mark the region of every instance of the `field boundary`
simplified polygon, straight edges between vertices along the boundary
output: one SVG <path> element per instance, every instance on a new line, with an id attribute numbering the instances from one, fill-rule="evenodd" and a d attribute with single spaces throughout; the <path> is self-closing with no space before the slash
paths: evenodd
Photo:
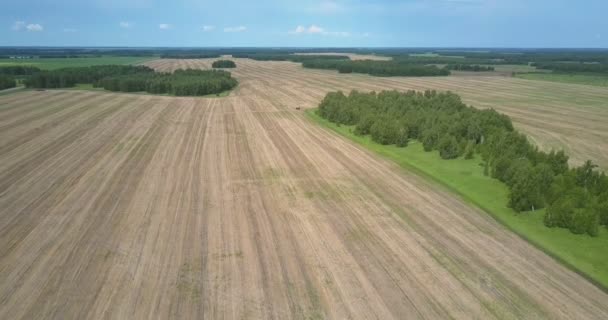
<path id="1" fill-rule="evenodd" d="M 23 86 L 17 86 L 17 87 L 5 89 L 4 90 L 0 90 L 0 96 L 2 95 L 6 95 L 10 94 L 27 90 L 27 88 Z"/>
<path id="2" fill-rule="evenodd" d="M 353 139 L 337 129 L 330 123 L 316 114 L 317 108 L 305 110 L 306 116 L 310 121 L 339 135 L 363 147 L 367 150 L 392 162 L 404 169 L 409 171 L 428 181 L 448 190 L 464 201 L 475 206 L 485 212 L 496 221 L 509 230 L 558 262 L 570 270 L 578 274 L 590 282 L 605 293 L 608 293 L 608 286 L 601 282 L 550 250 L 546 248 L 541 244 L 530 238 L 522 232 L 512 227 L 497 214 L 482 204 L 435 176 L 411 164 L 404 162 L 397 162 L 391 157 L 371 149 L 366 146 L 362 143 Z"/>

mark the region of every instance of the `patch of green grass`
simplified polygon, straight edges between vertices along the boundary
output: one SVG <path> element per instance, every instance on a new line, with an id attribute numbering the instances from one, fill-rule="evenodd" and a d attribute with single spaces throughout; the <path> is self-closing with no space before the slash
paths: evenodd
<path id="1" fill-rule="evenodd" d="M 2 95 L 6 95 L 11 94 L 17 92 L 24 91 L 25 89 L 25 87 L 21 86 L 17 86 L 17 87 L 5 89 L 4 90 L 0 90 L 0 96 Z"/>
<path id="2" fill-rule="evenodd" d="M 556 82 L 574 84 L 579 84 L 597 86 L 608 87 L 608 75 L 588 74 L 568 74 L 552 73 L 549 72 L 545 73 L 528 73 L 516 74 L 515 76 L 519 78 L 530 80 L 536 80 Z"/>
<path id="3" fill-rule="evenodd" d="M 464 200 L 477 206 L 482 209 L 511 230 L 573 270 L 584 276 L 606 291 L 608 286 L 608 231 L 605 227 L 600 228 L 599 236 L 594 238 L 586 235 L 576 235 L 565 229 L 545 227 L 543 223 L 544 210 L 539 210 L 534 212 L 518 213 L 507 207 L 508 189 L 504 184 L 483 174 L 483 167 L 479 158 L 468 160 L 461 158 L 450 160 L 442 160 L 436 151 L 430 152 L 424 152 L 422 145 L 414 140 L 405 148 L 399 148 L 393 145 L 385 146 L 373 142 L 369 136 L 358 136 L 353 133 L 353 126 L 338 126 L 322 118 L 315 113 L 316 109 L 311 109 L 306 111 L 307 116 L 313 121 L 395 162 L 405 168 L 444 186 L 461 196 Z"/>
<path id="4" fill-rule="evenodd" d="M 21 65 L 35 66 L 45 70 L 51 70 L 69 67 L 84 67 L 98 65 L 122 65 L 143 63 L 149 60 L 155 59 L 158 57 L 141 57 L 119 56 L 101 56 L 103 57 L 80 58 L 45 58 L 23 59 L 0 59 L 0 66 Z"/>

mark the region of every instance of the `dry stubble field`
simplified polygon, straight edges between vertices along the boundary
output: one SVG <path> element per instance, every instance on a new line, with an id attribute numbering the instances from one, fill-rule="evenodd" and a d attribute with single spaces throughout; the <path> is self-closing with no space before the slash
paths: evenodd
<path id="1" fill-rule="evenodd" d="M 295 98 L 294 103 L 307 107 L 315 107 L 328 91 L 342 90 L 348 92 L 353 89 L 364 91 L 398 90 L 450 90 L 462 96 L 465 102 L 479 108 L 493 108 L 510 116 L 518 128 L 529 135 L 543 150 L 565 149 L 572 158 L 572 164 L 578 165 L 590 158 L 604 169 L 608 170 L 608 94 L 608 88 L 541 81 L 534 81 L 498 76 L 494 73 L 487 77 L 480 73 L 456 73 L 464 76 L 450 77 L 404 78 L 400 77 L 373 77 L 357 74 L 339 74 L 333 71 L 305 69 L 298 64 L 287 62 L 260 62 L 238 59 L 237 64 L 239 68 L 234 72 L 242 79 L 260 81 L 267 86 L 281 89 L 269 94 L 279 97 L 289 95 Z M 160 70 L 171 70 L 188 67 L 194 68 L 210 66 L 210 62 L 203 60 L 157 60 L 147 64 Z M 294 106 L 286 105 L 289 109 Z"/>
<path id="2" fill-rule="evenodd" d="M 508 231 L 485 214 L 434 185 L 309 122 L 294 106 L 314 107 L 328 90 L 436 87 L 453 89 L 479 105 L 503 98 L 514 102 L 504 109 L 541 141 L 573 142 L 586 136 L 562 138 L 559 133 L 573 121 L 588 120 L 580 131 L 589 134 L 607 135 L 595 121 L 607 115 L 595 106 L 563 118 L 561 113 L 576 109 L 566 103 L 549 107 L 557 97 L 547 97 L 519 79 L 420 79 L 372 78 L 358 75 L 340 76 L 331 72 L 298 69 L 297 64 L 238 60 L 236 74 L 242 84 L 227 98 L 182 98 L 65 90 L 20 92 L 0 97 L 0 319 L 92 319 L 101 318 L 146 319 L 150 318 L 209 319 L 365 319 L 460 318 L 599 319 L 608 317 L 608 295 Z M 179 67 L 208 67 L 210 60 L 159 60 L 149 64 L 167 71 Z M 579 99 L 596 100 L 607 91 L 585 87 Z M 596 139 L 589 145 L 572 145 L 599 157 Z M 547 119 L 562 117 L 552 125 L 549 121 L 525 122 L 520 120 L 542 115 Z M 560 85 L 531 82 L 539 87 Z"/>

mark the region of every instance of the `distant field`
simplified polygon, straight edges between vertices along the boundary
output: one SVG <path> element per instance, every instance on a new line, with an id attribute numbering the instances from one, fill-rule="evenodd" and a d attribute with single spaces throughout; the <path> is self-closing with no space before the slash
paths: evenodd
<path id="1" fill-rule="evenodd" d="M 531 73 L 517 74 L 516 77 L 524 79 L 533 80 L 538 80 L 555 82 L 576 84 L 580 84 L 597 86 L 608 87 L 608 76 L 604 75 L 584 74 L 566 74 L 552 73 L 546 72 L 548 73 Z"/>
<path id="2" fill-rule="evenodd" d="M 393 59 L 391 57 L 383 56 L 372 54 L 366 54 L 364 55 L 362 54 L 346 53 L 328 52 L 325 52 L 321 53 L 296 53 L 296 55 L 334 55 L 347 56 L 352 60 L 389 60 Z"/>
<path id="3" fill-rule="evenodd" d="M 341 90 L 348 92 L 353 89 L 362 91 L 401 90 L 431 90 L 450 91 L 460 94 L 464 102 L 479 108 L 493 108 L 510 116 L 518 129 L 529 135 L 530 139 L 543 150 L 563 149 L 571 156 L 571 164 L 579 165 L 590 158 L 603 169 L 608 169 L 608 132 L 605 125 L 608 121 L 608 110 L 607 105 L 608 89 L 604 87 L 576 85 L 544 81 L 529 81 L 517 78 L 483 74 L 472 77 L 461 77 L 457 76 L 420 78 L 414 77 L 402 77 L 386 78 L 357 74 L 344 75 L 333 71 L 308 69 L 302 68 L 300 64 L 288 62 L 273 62 L 263 63 L 246 59 L 237 59 L 237 68 L 232 72 L 239 78 L 257 76 L 256 81 L 270 77 L 280 86 L 298 98 L 297 104 L 308 107 L 317 107 L 319 102 L 327 92 Z M 181 68 L 211 68 L 211 60 L 179 60 L 163 59 L 149 62 L 145 64 L 160 71 L 171 71 Z M 242 82 L 235 91 L 246 89 Z"/>
<path id="4" fill-rule="evenodd" d="M 54 58 L 32 59 L 25 59 L 21 60 L 15 59 L 0 59 L 0 66 L 15 65 L 29 65 L 38 67 L 42 69 L 49 70 L 57 69 L 67 67 L 83 67 L 97 65 L 122 64 L 136 64 L 145 62 L 157 58 L 155 57 L 140 57 L 106 56 L 101 57 L 89 58 Z"/>

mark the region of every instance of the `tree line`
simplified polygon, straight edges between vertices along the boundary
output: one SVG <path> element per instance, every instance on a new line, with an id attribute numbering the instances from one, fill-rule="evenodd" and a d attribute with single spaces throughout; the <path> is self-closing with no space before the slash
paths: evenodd
<path id="1" fill-rule="evenodd" d="M 323 69 L 336 70 L 341 73 L 362 73 L 377 76 L 445 76 L 450 74 L 449 70 L 430 65 L 417 64 L 411 63 L 403 63 L 395 61 L 360 60 L 354 61 L 347 56 L 337 55 L 304 55 L 288 54 L 244 53 L 242 54 L 232 54 L 236 58 L 247 58 L 260 61 L 289 61 L 302 63 L 303 68 Z"/>
<path id="2" fill-rule="evenodd" d="M 236 68 L 236 65 L 234 61 L 230 60 L 217 60 L 212 63 L 212 68 Z"/>
<path id="3" fill-rule="evenodd" d="M 546 226 L 565 228 L 576 234 L 585 233 L 596 237 L 600 225 L 608 226 L 608 177 L 603 173 L 598 172 L 590 161 L 579 167 L 572 168 L 568 167 L 568 156 L 562 151 L 543 152 L 529 142 L 525 136 L 514 129 L 510 118 L 491 109 L 481 110 L 466 106 L 457 94 L 428 91 L 423 93 L 411 91 L 406 92 L 386 91 L 379 93 L 361 93 L 354 91 L 347 95 L 340 92 L 329 93 L 321 103 L 317 112 L 321 117 L 338 124 L 354 126 L 354 133 L 358 135 L 370 135 L 372 140 L 383 145 L 393 144 L 405 148 L 411 140 L 421 141 L 425 151 L 437 150 L 442 159 L 462 158 L 471 159 L 478 155 L 483 159 L 484 173 L 506 184 L 509 189 L 508 206 L 517 212 L 530 211 L 546 208 L 544 222 Z"/>
<path id="4" fill-rule="evenodd" d="M 218 70 L 198 70 L 189 69 L 185 70 L 177 70 L 173 73 L 148 73 L 107 77 L 100 80 L 94 85 L 110 91 L 131 92 L 146 92 L 154 94 L 169 94 L 177 96 L 200 96 L 219 93 L 230 90 L 238 84 L 236 79 L 232 78 L 229 72 Z"/>
<path id="5" fill-rule="evenodd" d="M 22 76 L 31 75 L 39 72 L 42 70 L 37 67 L 25 65 L 13 65 L 11 66 L 0 66 L 0 75 Z"/>
<path id="6" fill-rule="evenodd" d="M 16 87 L 16 80 L 12 77 L 6 75 L 0 74 L 0 90 L 9 89 L 7 88 L 12 88 Z"/>
<path id="7" fill-rule="evenodd" d="M 449 64 L 445 67 L 447 70 L 462 71 L 483 72 L 493 71 L 496 69 L 492 66 L 473 65 L 469 64 Z"/>
<path id="8" fill-rule="evenodd" d="M 601 73 L 608 74 L 608 64 L 592 63 L 576 63 L 533 63 L 532 65 L 537 67 L 538 69 L 542 69 L 551 70 L 555 72 L 564 73 Z"/>
<path id="9" fill-rule="evenodd" d="M 17 78 L 22 79 L 20 78 L 27 77 L 41 71 L 39 68 L 31 66 L 16 65 L 14 66 L 0 66 L 0 90 L 16 87 L 17 85 Z"/>
<path id="10" fill-rule="evenodd" d="M 26 87 L 35 88 L 63 88 L 72 87 L 79 83 L 84 84 L 92 84 L 106 77 L 122 75 L 143 74 L 153 74 L 154 70 L 145 66 L 117 65 L 106 65 L 104 66 L 76 67 L 65 68 L 49 71 L 42 71 L 34 74 L 24 81 Z"/>
<path id="11" fill-rule="evenodd" d="M 432 65 L 427 65 L 404 63 L 393 61 L 363 60 L 324 60 L 317 59 L 305 61 L 302 64 L 304 68 L 323 69 L 337 70 L 340 73 L 362 73 L 377 76 L 446 76 L 450 74 L 449 70 Z"/>
<path id="12" fill-rule="evenodd" d="M 156 94 L 170 94 L 178 96 L 195 96 L 220 93 L 234 88 L 238 83 L 236 79 L 232 78 L 230 72 L 211 70 L 178 70 L 173 73 L 159 73 L 148 67 L 144 66 L 116 65 L 109 65 L 105 66 L 99 66 L 67 68 L 50 71 L 41 71 L 25 80 L 26 87 L 33 88 L 65 88 L 72 87 L 78 84 L 92 84 L 96 87 L 100 87 L 110 91 L 133 92 L 146 92 Z"/>

